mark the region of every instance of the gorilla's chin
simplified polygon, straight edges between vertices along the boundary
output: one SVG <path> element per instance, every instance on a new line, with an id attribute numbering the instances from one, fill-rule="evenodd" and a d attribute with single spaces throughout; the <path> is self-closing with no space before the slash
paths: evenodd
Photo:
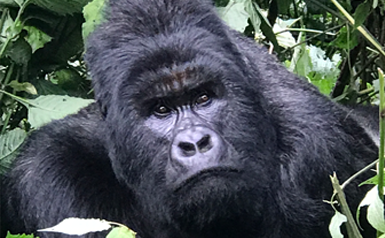
<path id="1" fill-rule="evenodd" d="M 214 167 L 203 170 L 191 175 L 182 177 L 174 183 L 174 193 L 184 193 L 194 188 L 194 187 L 207 186 L 207 185 L 215 187 L 230 181 L 233 180 L 238 180 L 241 176 L 242 171 L 234 167 Z"/>
<path id="2" fill-rule="evenodd" d="M 251 177 L 245 173 L 245 171 L 229 167 L 218 167 L 202 171 L 188 178 L 176 186 L 173 192 L 173 203 L 179 205 L 181 210 L 185 212 L 200 213 L 219 214 L 223 215 L 222 210 L 233 206 L 238 207 L 243 207 L 244 204 L 248 204 L 249 208 L 251 204 L 263 202 L 263 196 L 260 194 L 266 194 L 263 187 L 258 185 L 256 179 L 245 179 Z M 254 196 L 253 197 L 257 192 L 261 196 Z"/>
<path id="3" fill-rule="evenodd" d="M 255 226 L 260 223 L 265 200 L 263 195 L 267 193 L 261 188 L 256 187 L 254 183 L 246 183 L 244 179 L 244 172 L 230 168 L 216 168 L 216 169 L 204 171 L 184 181 L 174 192 L 172 203 L 172 215 L 173 221 L 177 223 L 181 230 L 187 231 L 194 234 L 197 230 L 204 231 L 196 235 L 196 237 L 206 237 L 219 236 L 228 237 L 225 233 L 232 234 L 234 228 L 242 230 L 245 224 L 251 223 Z M 213 232 L 213 235 L 205 234 L 206 228 Z M 246 216 L 249 220 L 245 221 Z M 256 196 L 258 192 L 259 196 Z"/>

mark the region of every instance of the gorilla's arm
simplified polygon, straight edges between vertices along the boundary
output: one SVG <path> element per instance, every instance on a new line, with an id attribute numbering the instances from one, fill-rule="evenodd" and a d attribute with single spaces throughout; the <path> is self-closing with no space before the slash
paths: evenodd
<path id="1" fill-rule="evenodd" d="M 111 204 L 118 203 L 124 204 L 128 199 L 124 191 L 117 182 L 111 168 L 107 153 L 102 142 L 101 116 L 96 105 L 93 104 L 83 109 L 77 114 L 68 116 L 64 119 L 53 122 L 33 132 L 24 145 L 14 165 L 15 169 L 10 172 L 5 180 L 6 190 L 2 191 L 4 202 L 9 204 L 2 206 L 4 210 L 9 207 L 14 209 L 2 211 L 7 214 L 9 225 L 14 228 L 11 232 L 35 232 L 35 228 L 45 228 L 55 225 L 63 219 L 69 217 L 104 218 L 113 220 L 121 211 L 112 208 Z M 35 206 L 38 204 L 45 204 L 42 206 Z M 55 235 L 51 233 L 49 237 Z"/>

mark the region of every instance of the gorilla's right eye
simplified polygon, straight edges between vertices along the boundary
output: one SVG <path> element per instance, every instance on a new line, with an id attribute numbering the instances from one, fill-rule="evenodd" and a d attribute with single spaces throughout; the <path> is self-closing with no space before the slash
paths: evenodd
<path id="1" fill-rule="evenodd" d="M 210 103 L 211 99 L 211 97 L 206 93 L 204 93 L 197 97 L 196 101 L 196 105 L 206 105 Z"/>
<path id="2" fill-rule="evenodd" d="M 168 107 L 164 105 L 157 105 L 154 110 L 154 113 L 159 116 L 164 116 L 168 115 L 171 111 L 172 110 Z"/>

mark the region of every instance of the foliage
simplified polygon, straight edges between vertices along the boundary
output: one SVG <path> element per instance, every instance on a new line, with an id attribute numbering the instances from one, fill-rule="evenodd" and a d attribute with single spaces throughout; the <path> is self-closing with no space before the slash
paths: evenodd
<path id="1" fill-rule="evenodd" d="M 1 145 L 0 154 L 0 174 L 6 170 L 20 145 L 28 132 L 52 120 L 61 118 L 68 114 L 73 113 L 90 102 L 87 98 L 92 98 L 90 91 L 90 81 L 87 77 L 85 66 L 81 58 L 83 50 L 82 30 L 83 17 L 81 13 L 83 6 L 89 2 L 84 0 L 70 1 L 58 0 L 54 1 L 30 0 L 0 1 L 1 16 L 0 21 L 0 31 L 2 36 L 0 40 L 0 141 Z M 85 27 L 89 32 L 91 27 Z M 91 20 L 93 15 L 89 14 Z"/>
<path id="2" fill-rule="evenodd" d="M 38 237 L 33 236 L 35 235 L 20 234 L 18 234 L 14 235 L 8 232 L 7 236 L 5 237 L 8 238 L 40 238 Z"/>

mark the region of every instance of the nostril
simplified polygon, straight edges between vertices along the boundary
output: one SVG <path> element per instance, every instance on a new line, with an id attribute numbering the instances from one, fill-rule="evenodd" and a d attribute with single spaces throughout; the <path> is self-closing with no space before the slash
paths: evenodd
<path id="1" fill-rule="evenodd" d="M 201 139 L 197 142 L 197 144 L 198 150 L 202 153 L 204 153 L 210 150 L 213 146 L 212 144 L 210 135 L 206 135 Z"/>
<path id="2" fill-rule="evenodd" d="M 178 146 L 181 150 L 184 156 L 188 156 L 187 157 L 195 155 L 196 151 L 194 144 L 187 142 L 180 142 L 178 145 Z"/>

